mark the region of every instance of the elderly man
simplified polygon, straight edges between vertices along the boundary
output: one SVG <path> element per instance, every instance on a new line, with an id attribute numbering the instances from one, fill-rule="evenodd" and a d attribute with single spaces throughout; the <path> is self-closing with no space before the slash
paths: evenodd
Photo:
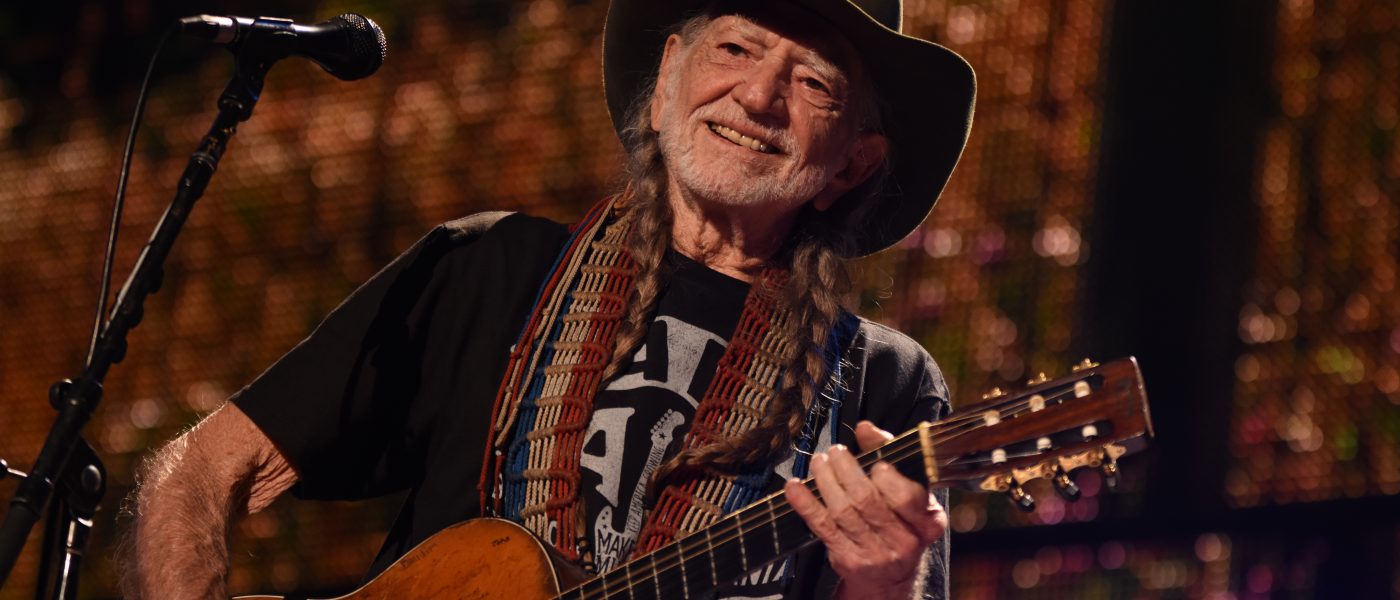
<path id="1" fill-rule="evenodd" d="M 935 496 L 884 463 L 863 471 L 847 445 L 872 448 L 897 432 L 947 413 L 946 387 L 931 357 L 907 337 L 854 316 L 843 308 L 847 260 L 885 248 L 916 228 L 934 203 L 962 150 L 971 116 L 974 78 L 966 62 L 942 47 L 898 34 L 900 5 L 892 0 L 701 3 L 613 0 L 606 30 L 604 75 L 610 111 L 628 154 L 627 185 L 571 227 L 521 215 L 483 214 L 441 226 L 347 299 L 313 334 L 224 406 L 151 459 L 139 493 L 127 592 L 151 598 L 224 597 L 229 525 L 236 516 L 262 509 L 288 488 L 305 498 L 346 499 L 411 490 L 370 574 L 375 575 L 435 532 L 472 516 L 496 516 L 520 523 L 561 556 L 599 574 L 704 527 L 778 488 L 821 544 L 720 586 L 718 597 L 941 598 L 946 592 L 946 518 Z M 797 480 L 813 476 L 819 496 Z"/>

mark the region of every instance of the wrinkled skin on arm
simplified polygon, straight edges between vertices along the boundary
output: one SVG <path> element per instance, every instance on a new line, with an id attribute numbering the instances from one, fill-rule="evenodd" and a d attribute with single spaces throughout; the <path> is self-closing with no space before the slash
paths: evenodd
<path id="1" fill-rule="evenodd" d="M 226 598 L 230 530 L 239 517 L 262 510 L 297 481 L 296 472 L 268 438 L 237 406 L 228 403 L 145 460 L 138 478 L 138 486 L 129 508 L 133 521 L 121 551 L 122 593 L 128 599 Z"/>

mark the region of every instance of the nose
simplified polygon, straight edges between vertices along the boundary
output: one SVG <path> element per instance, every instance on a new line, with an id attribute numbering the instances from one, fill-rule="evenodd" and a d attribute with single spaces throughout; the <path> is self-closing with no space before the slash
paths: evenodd
<path id="1" fill-rule="evenodd" d="M 741 82 L 732 89 L 731 95 L 736 102 L 750 114 L 780 114 L 784 108 L 788 91 L 785 74 L 786 66 L 782 61 L 768 59 L 757 62 L 749 71 Z"/>

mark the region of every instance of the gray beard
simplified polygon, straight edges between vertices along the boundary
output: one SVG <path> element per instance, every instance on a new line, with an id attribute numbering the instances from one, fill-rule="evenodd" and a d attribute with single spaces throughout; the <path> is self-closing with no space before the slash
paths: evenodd
<path id="1" fill-rule="evenodd" d="M 693 157 L 694 145 L 685 143 L 678 134 L 681 126 L 663 126 L 659 136 L 660 150 L 669 177 L 680 187 L 701 199 L 718 204 L 738 206 L 789 205 L 795 202 L 807 202 L 822 190 L 828 177 L 825 169 L 813 165 L 803 169 L 793 178 L 783 178 L 772 172 L 751 172 L 747 165 L 739 163 L 729 172 L 722 172 L 718 169 L 704 169 Z M 678 116 L 662 113 L 662 123 L 684 123 Z"/>
<path id="2" fill-rule="evenodd" d="M 727 173 L 701 168 L 693 155 L 694 145 L 685 143 L 680 134 L 687 127 L 687 116 L 680 113 L 678 102 L 668 102 L 660 117 L 662 125 L 658 133 L 661 154 L 668 176 L 674 184 L 702 200 L 722 205 L 739 206 L 786 206 L 809 201 L 823 189 L 829 179 L 826 168 L 810 165 L 791 178 L 785 179 L 772 172 L 749 173 L 748 165 L 740 164 Z M 785 151 L 791 152 L 796 144 L 787 131 L 772 131 L 773 140 Z M 664 93 L 674 98 L 679 72 L 672 74 L 668 81 L 659 82 L 657 93 Z M 707 105 L 696 117 L 702 120 L 711 120 L 719 109 Z M 714 135 L 706 130 L 698 135 Z"/>

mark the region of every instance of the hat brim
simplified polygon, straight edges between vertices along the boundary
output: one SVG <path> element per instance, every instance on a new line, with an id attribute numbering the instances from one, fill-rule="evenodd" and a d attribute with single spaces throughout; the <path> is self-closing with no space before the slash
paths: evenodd
<path id="1" fill-rule="evenodd" d="M 893 158 L 890 178 L 854 231 L 857 257 L 872 254 L 896 244 L 920 225 L 934 206 L 964 149 L 972 121 L 976 87 L 974 71 L 963 58 L 948 48 L 890 30 L 847 0 L 791 0 L 829 21 L 861 53 L 879 95 L 889 109 L 884 132 L 891 142 Z M 604 31 L 603 54 L 603 77 L 608 108 L 615 129 L 621 136 L 631 102 L 656 75 L 661 51 L 671 27 L 702 9 L 708 2 L 701 0 L 611 0 Z M 854 209 L 845 198 L 829 210 L 849 213 Z"/>

